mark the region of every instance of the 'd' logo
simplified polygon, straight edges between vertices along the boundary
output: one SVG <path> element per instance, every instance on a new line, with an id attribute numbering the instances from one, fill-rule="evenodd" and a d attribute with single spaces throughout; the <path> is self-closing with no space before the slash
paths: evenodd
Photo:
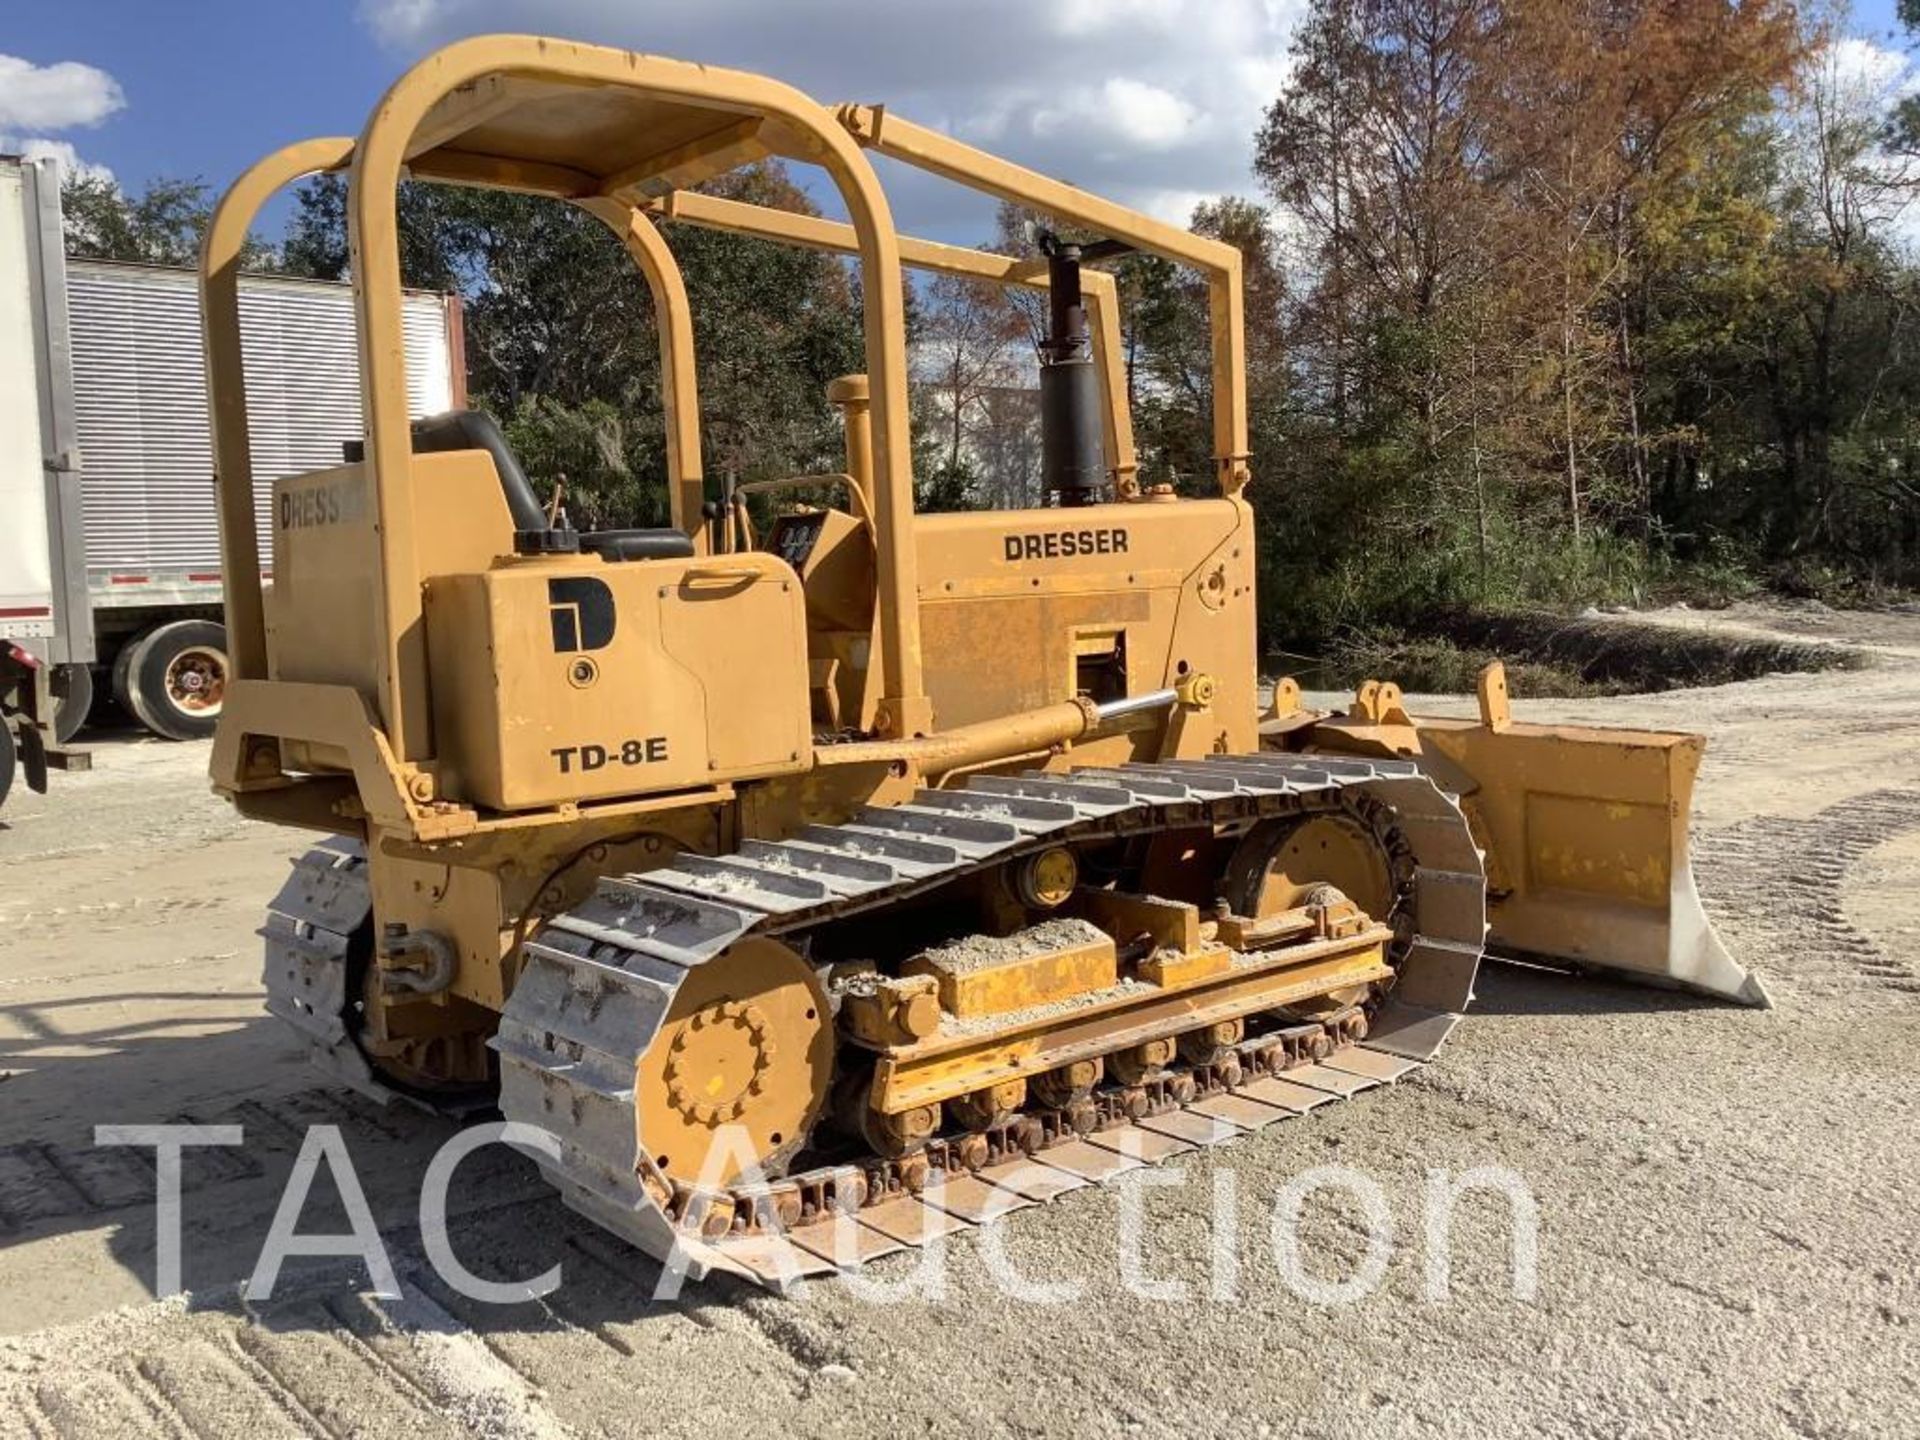
<path id="1" fill-rule="evenodd" d="M 613 597 L 609 587 L 600 580 L 584 577 L 551 578 L 548 584 L 553 643 L 556 653 L 598 650 L 609 644 L 615 634 L 616 614 Z"/>

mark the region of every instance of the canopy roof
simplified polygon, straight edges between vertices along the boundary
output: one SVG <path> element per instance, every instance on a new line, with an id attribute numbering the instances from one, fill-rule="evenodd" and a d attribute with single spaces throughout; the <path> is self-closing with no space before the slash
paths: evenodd
<path id="1" fill-rule="evenodd" d="M 410 170 L 419 175 L 578 198 L 605 196 L 631 200 L 667 194 L 776 153 L 811 160 L 819 151 L 773 120 L 615 87 L 495 74 L 456 88 L 435 102 L 419 124 L 405 154 Z"/>

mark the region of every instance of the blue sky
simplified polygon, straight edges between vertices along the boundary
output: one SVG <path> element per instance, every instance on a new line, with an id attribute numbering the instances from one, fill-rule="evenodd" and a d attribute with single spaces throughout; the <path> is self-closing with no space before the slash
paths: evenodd
<path id="1" fill-rule="evenodd" d="M 0 5 L 0 51 L 43 67 L 71 61 L 101 69 L 117 83 L 124 105 L 96 123 L 50 128 L 13 118 L 0 128 L 14 144 L 33 133 L 70 144 L 83 161 L 107 167 L 125 188 L 137 190 L 156 177 L 199 176 L 218 188 L 260 156 L 288 140 L 355 127 L 403 61 L 384 52 L 347 3 L 275 7 L 224 0 L 67 0 L 5 0 Z"/>
<path id="2" fill-rule="evenodd" d="M 982 0 L 925 7 L 911 0 L 530 0 L 315 0 L 301 4 L 199 0 L 0 0 L 0 145 L 17 149 L 28 137 L 61 143 L 135 190 L 157 176 L 201 176 L 218 188 L 258 156 L 294 138 L 354 131 L 386 84 L 421 52 L 460 35 L 495 30 L 535 30 L 769 71 L 831 99 L 877 99 L 1012 156 L 1171 218 L 1183 218 L 1197 198 L 1225 190 L 1247 191 L 1251 133 L 1282 72 L 1285 41 L 1306 0 Z M 896 200 L 904 223 L 946 239 L 983 238 L 990 210 L 917 183 Z M 1854 10 L 1855 32 L 1894 45 L 1894 0 L 1863 0 Z M 99 76 L 40 71 L 62 65 L 91 67 Z"/>

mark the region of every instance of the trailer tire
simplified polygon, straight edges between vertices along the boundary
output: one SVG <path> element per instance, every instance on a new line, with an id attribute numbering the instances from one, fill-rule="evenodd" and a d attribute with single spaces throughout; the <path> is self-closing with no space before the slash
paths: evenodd
<path id="1" fill-rule="evenodd" d="M 228 671 L 225 631 L 220 624 L 203 620 L 181 620 L 159 625 L 124 649 L 116 662 L 116 698 L 147 728 L 166 739 L 181 740 L 204 738 L 213 733 L 221 707 Z"/>
<path id="2" fill-rule="evenodd" d="M 94 686 L 91 668 L 83 663 L 61 664 L 54 670 L 50 687 L 55 703 L 52 725 L 56 743 L 63 746 L 71 742 L 86 723 L 93 704 Z"/>
<path id="3" fill-rule="evenodd" d="M 144 635 L 137 635 L 124 640 L 115 652 L 109 674 L 109 694 L 114 703 L 126 719 L 138 723 L 139 719 L 130 693 L 130 663 Z"/>
<path id="4" fill-rule="evenodd" d="M 0 806 L 3 806 L 14 782 L 18 766 L 15 747 L 16 741 L 10 717 L 0 717 Z"/>

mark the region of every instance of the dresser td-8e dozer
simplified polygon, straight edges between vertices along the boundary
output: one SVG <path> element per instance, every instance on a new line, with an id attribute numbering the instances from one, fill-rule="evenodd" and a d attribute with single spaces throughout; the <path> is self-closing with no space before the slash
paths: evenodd
<path id="1" fill-rule="evenodd" d="M 1684 734 L 1537 727 L 1512 721 L 1498 668 L 1482 677 L 1478 720 L 1412 718 L 1393 684 L 1367 683 L 1341 713 L 1308 711 L 1290 680 L 1259 692 L 1239 254 L 866 105 L 827 106 L 760 76 L 551 40 L 500 35 L 461 42 L 422 60 L 386 93 L 359 136 L 296 143 L 250 169 L 222 200 L 206 240 L 202 275 L 232 671 L 211 760 L 214 786 L 245 815 L 326 834 L 273 901 L 265 930 L 267 1002 L 334 1077 L 372 1095 L 467 1111 L 488 1106 L 550 1135 L 539 1162 L 570 1204 L 657 1257 L 774 1283 L 843 1267 L 1388 1082 L 1429 1060 L 1468 1002 L 1483 949 L 1764 1003 L 1706 923 L 1687 863 L 1688 804 L 1704 742 Z M 409 419 L 395 189 L 403 178 L 525 191 L 581 206 L 619 236 L 652 294 L 661 349 L 671 527 L 578 533 L 481 413 Z M 678 226 L 712 226 L 857 259 L 867 369 L 829 388 L 845 427 L 845 471 L 711 487 L 703 473 L 690 306 L 667 237 Z M 236 281 L 251 221 L 281 186 L 326 171 L 346 173 L 365 421 L 340 466 L 272 484 L 270 587 L 262 584 Z M 903 266 L 1045 292 L 1050 326 L 1038 360 L 1047 503 L 1022 512 L 913 513 Z M 1196 499 L 1137 482 L 1111 277 L 1093 266 L 1130 249 L 1191 268 L 1210 291 L 1214 494 Z M 968 250 L 898 235 L 870 153 L 1021 206 L 1061 227 L 1036 259 Z M 819 167 L 844 204 L 845 222 L 719 199 L 700 185 L 767 156 Z"/>

